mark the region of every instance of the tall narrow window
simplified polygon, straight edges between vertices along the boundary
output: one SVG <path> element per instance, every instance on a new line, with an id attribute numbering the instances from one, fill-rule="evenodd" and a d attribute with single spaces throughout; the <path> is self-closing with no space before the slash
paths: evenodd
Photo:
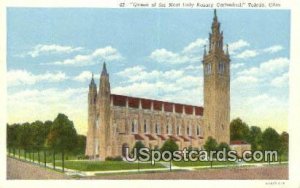
<path id="1" fill-rule="evenodd" d="M 222 62 L 221 61 L 218 65 L 218 72 L 220 73 L 224 73 L 224 63 Z"/>
<path id="2" fill-rule="evenodd" d="M 188 125 L 187 130 L 187 134 L 190 135 L 190 130 Z"/>
<path id="3" fill-rule="evenodd" d="M 134 121 L 132 121 L 131 132 L 134 133 L 135 131 L 135 126 Z"/>
<path id="4" fill-rule="evenodd" d="M 197 135 L 200 135 L 200 128 L 201 127 L 197 126 Z"/>
<path id="5" fill-rule="evenodd" d="M 169 134 L 169 125 L 167 125 L 166 129 L 167 127 L 167 134 Z"/>
<path id="6" fill-rule="evenodd" d="M 205 71 L 206 75 L 212 74 L 211 73 L 211 64 L 207 64 L 205 68 Z"/>
<path id="7" fill-rule="evenodd" d="M 158 134 L 158 126 L 156 122 L 155 129 L 155 133 Z"/>
<path id="8" fill-rule="evenodd" d="M 147 123 L 145 119 L 144 121 L 144 133 L 148 132 L 147 131 Z"/>
<path id="9" fill-rule="evenodd" d="M 177 126 L 177 135 L 179 135 L 179 126 Z"/>

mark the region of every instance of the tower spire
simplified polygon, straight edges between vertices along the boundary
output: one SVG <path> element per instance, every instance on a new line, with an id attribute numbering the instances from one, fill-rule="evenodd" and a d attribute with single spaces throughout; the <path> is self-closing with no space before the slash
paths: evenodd
<path id="1" fill-rule="evenodd" d="M 103 66 L 101 76 L 108 76 L 107 69 L 106 68 L 106 64 L 104 61 Z"/>
<path id="2" fill-rule="evenodd" d="M 220 23 L 218 21 L 216 9 L 214 9 L 214 16 L 211 28 L 211 32 L 209 36 L 209 43 L 210 49 L 209 47 L 209 52 L 214 52 L 223 50 L 223 34 L 224 33 L 220 32 Z"/>
<path id="3" fill-rule="evenodd" d="M 94 73 L 92 73 L 92 78 L 91 79 L 90 86 L 96 86 L 94 79 Z"/>
<path id="4" fill-rule="evenodd" d="M 229 55 L 228 43 L 227 45 L 226 43 L 226 55 Z"/>
<path id="5" fill-rule="evenodd" d="M 217 20 L 217 12 L 215 8 L 214 11 L 214 20 Z"/>

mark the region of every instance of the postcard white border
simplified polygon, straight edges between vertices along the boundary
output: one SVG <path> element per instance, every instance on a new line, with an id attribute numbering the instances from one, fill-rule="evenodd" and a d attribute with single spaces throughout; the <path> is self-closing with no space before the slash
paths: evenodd
<path id="1" fill-rule="evenodd" d="M 291 33 L 290 76 L 289 120 L 288 129 L 290 136 L 290 150 L 289 173 L 289 180 L 285 181 L 279 180 L 276 182 L 284 182 L 284 185 L 267 185 L 274 180 L 160 180 L 162 181 L 154 180 L 140 180 L 95 180 L 91 181 L 87 180 L 15 180 L 6 180 L 6 128 L 6 116 L 7 112 L 6 105 L 6 42 L 6 8 L 9 7 L 93 7 L 102 7 L 119 8 L 119 4 L 123 2 L 129 3 L 132 2 L 147 2 L 152 3 L 157 2 L 166 2 L 163 0 L 160 1 L 150 0 L 145 1 L 141 0 L 130 1 L 126 0 L 113 0 L 106 2 L 97 2 L 93 0 L 72 0 L 60 1 L 48 0 L 44 1 L 24 0 L 21 1 L 15 0 L 0 1 L 0 24 L 1 28 L 0 35 L 0 120 L 0 164 L 1 168 L 0 173 L 0 187 L 44 187 L 70 187 L 74 188 L 89 187 L 125 187 L 141 187 L 146 188 L 161 187 L 165 186 L 174 188 L 191 186 L 204 187 L 266 187 L 272 186 L 281 187 L 300 187 L 300 180 L 299 176 L 300 172 L 300 83 L 300 36 L 300 1 L 296 0 L 291 1 L 277 0 L 231 0 L 230 2 L 266 2 L 276 2 L 282 5 L 274 9 L 291 9 Z M 185 2 L 199 2 L 203 3 L 218 2 L 229 2 L 228 0 L 199 0 L 197 1 L 191 0 Z M 179 0 L 166 1 L 168 2 L 184 2 Z M 135 7 L 126 7 L 130 9 Z"/>

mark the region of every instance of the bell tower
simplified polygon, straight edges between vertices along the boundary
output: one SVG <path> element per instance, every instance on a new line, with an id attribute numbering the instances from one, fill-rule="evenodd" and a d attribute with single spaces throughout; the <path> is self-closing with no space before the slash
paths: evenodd
<path id="1" fill-rule="evenodd" d="M 220 29 L 220 23 L 219 23 L 216 10 L 214 10 L 214 15 L 213 22 L 211 28 L 211 32 L 209 35 L 209 47 L 207 53 L 206 46 L 204 48 L 203 61 L 204 89 L 204 115 L 205 137 L 205 141 L 209 135 L 216 139 L 218 143 L 225 142 L 229 145 L 230 139 L 230 58 L 228 50 L 228 45 L 226 45 L 226 49 L 224 51 L 223 42 L 223 33 Z"/>

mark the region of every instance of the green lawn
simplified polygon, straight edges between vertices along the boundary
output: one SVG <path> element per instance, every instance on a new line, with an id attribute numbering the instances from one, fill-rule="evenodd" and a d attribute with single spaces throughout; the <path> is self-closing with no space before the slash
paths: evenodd
<path id="1" fill-rule="evenodd" d="M 281 159 L 281 162 L 288 162 L 288 156 L 286 155 L 282 155 L 280 160 L 279 155 L 278 157 L 277 161 L 278 159 L 277 163 L 278 161 L 278 164 Z M 246 162 L 249 163 L 266 163 L 269 161 L 263 161 L 265 160 L 259 161 L 255 161 L 252 159 L 253 160 Z M 276 161 L 272 161 L 270 162 L 274 162 Z"/>
<path id="2" fill-rule="evenodd" d="M 210 166 L 211 164 L 211 162 L 209 161 L 196 161 L 194 162 L 190 161 L 184 162 L 186 161 L 180 161 L 178 162 L 173 162 L 173 165 L 181 167 L 185 167 L 200 166 Z M 235 163 L 236 162 L 224 161 L 213 161 L 212 164 L 212 166 L 223 165 L 234 165 Z"/>
<path id="3" fill-rule="evenodd" d="M 159 168 L 163 168 L 165 167 L 160 164 L 151 165 L 151 163 L 135 163 L 120 161 L 65 161 L 65 168 L 83 171 L 102 171 L 119 170 L 123 170 L 138 169 L 138 165 L 140 169 L 146 169 Z M 62 166 L 61 161 L 56 162 L 57 167 L 58 166 Z"/>
<path id="4" fill-rule="evenodd" d="M 38 161 L 38 152 L 36 151 L 32 152 L 27 152 L 26 155 L 26 159 L 32 161 L 32 160 L 37 161 Z M 46 151 L 46 163 L 49 163 L 53 161 L 53 152 L 51 151 Z M 66 159 L 64 160 L 77 160 L 77 156 L 70 154 L 65 154 L 64 158 Z M 10 156 L 14 156 L 15 158 L 19 158 L 19 151 L 17 148 L 15 151 L 15 156 L 13 155 L 13 151 L 11 150 Z M 44 162 L 44 151 L 41 150 L 39 153 L 40 157 L 40 162 Z M 62 156 L 61 153 L 56 153 L 55 156 L 55 160 L 62 160 Z M 21 158 L 25 158 L 25 152 L 24 150 L 20 150 L 20 156 Z"/>

